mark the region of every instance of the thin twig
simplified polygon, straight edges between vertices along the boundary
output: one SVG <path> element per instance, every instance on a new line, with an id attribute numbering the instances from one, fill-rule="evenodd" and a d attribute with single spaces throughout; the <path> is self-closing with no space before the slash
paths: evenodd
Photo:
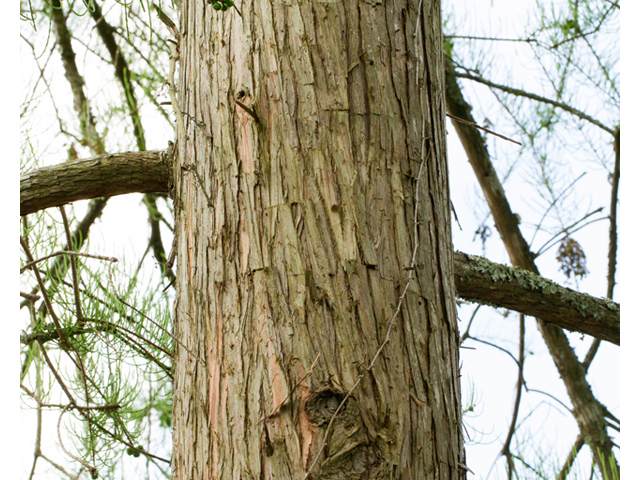
<path id="1" fill-rule="evenodd" d="M 69 477 L 69 479 L 73 480 L 77 480 L 80 478 L 80 474 L 84 471 L 84 468 L 81 467 L 81 468 L 77 474 L 73 475 L 68 472 L 60 465 L 41 453 L 39 456 L 45 460 L 55 468 L 61 472 Z"/>
<path id="2" fill-rule="evenodd" d="M 594 118 L 579 110 L 564 103 L 522 90 L 498 84 L 485 79 L 476 74 L 456 72 L 455 75 L 460 78 L 468 79 L 505 92 L 513 95 L 527 98 L 541 103 L 545 103 L 554 106 L 563 110 L 593 124 L 612 135 L 615 133 L 613 129 L 606 126 Z"/>
<path id="3" fill-rule="evenodd" d="M 170 100 L 176 116 L 176 127 L 178 130 L 178 147 L 180 148 L 182 143 L 186 140 L 186 130 L 183 121 L 183 114 L 178 102 L 175 84 L 175 75 L 176 63 L 179 57 L 178 48 L 178 44 L 172 41 L 168 41 L 171 52 L 169 64 L 169 72 L 168 79 Z"/>
<path id="4" fill-rule="evenodd" d="M 21 273 L 37 264 L 47 260 L 51 258 L 56 257 L 61 255 L 78 256 L 100 260 L 112 262 L 118 262 L 118 259 L 114 257 L 109 257 L 78 252 L 74 251 L 62 250 L 63 251 L 58 251 L 44 257 L 39 258 L 28 263 L 21 267 L 20 273 Z"/>
<path id="5" fill-rule="evenodd" d="M 259 125 L 260 121 L 257 115 L 253 109 L 248 107 L 242 103 L 238 100 L 236 100 L 236 104 L 242 108 L 244 110 L 245 110 Z"/>
<path id="6" fill-rule="evenodd" d="M 617 213 L 618 195 L 620 175 L 620 128 L 618 128 L 614 136 L 614 142 L 615 160 L 614 171 L 612 177 L 612 183 L 610 207 L 610 214 L 609 245 L 607 285 L 607 298 L 613 299 L 613 293 L 615 284 L 615 280 L 617 257 Z"/>
<path id="7" fill-rule="evenodd" d="M 588 370 L 596 354 L 601 343 L 600 339 L 595 338 L 592 343 L 582 363 L 586 371 Z"/>
<path id="8" fill-rule="evenodd" d="M 538 232 L 541 228 L 543 222 L 546 217 L 553 208 L 566 193 L 582 178 L 587 174 L 584 172 L 575 179 L 558 195 L 554 198 L 552 202 L 539 220 L 535 230 L 531 239 L 527 244 L 532 245 Z"/>
<path id="9" fill-rule="evenodd" d="M 512 358 L 514 362 L 518 365 L 518 361 L 513 354 L 506 349 L 500 346 L 495 344 L 469 335 L 467 338 L 468 338 L 475 341 L 495 348 L 505 353 Z"/>
<path id="10" fill-rule="evenodd" d="M 470 338 L 470 329 L 473 321 L 475 317 L 479 310 L 482 306 L 481 304 L 478 304 L 474 310 L 469 320 L 466 331 L 465 332 L 460 338 L 459 344 L 460 343 L 461 344 L 468 338 Z"/>
<path id="11" fill-rule="evenodd" d="M 157 13 L 161 21 L 167 26 L 174 36 L 177 40 L 179 37 L 179 32 L 175 24 L 168 15 L 166 15 L 164 11 L 157 5 L 153 2 L 153 6 Z"/>
<path id="12" fill-rule="evenodd" d="M 519 142 L 490 130 L 475 123 L 465 120 L 453 115 L 446 113 L 446 117 L 447 116 L 460 122 L 477 128 L 500 138 L 516 144 L 522 146 L 522 143 Z"/>
<path id="13" fill-rule="evenodd" d="M 573 410 L 570 408 L 564 403 L 556 397 L 548 393 L 541 390 L 528 388 L 527 391 L 529 392 L 538 393 L 549 397 L 554 400 L 566 409 L 568 412 L 573 413 Z"/>
<path id="14" fill-rule="evenodd" d="M 582 222 L 591 216 L 602 211 L 604 207 L 601 207 L 585 215 L 581 218 L 572 224 L 553 236 L 542 245 L 534 255 L 535 258 L 541 255 L 549 249 L 559 241 L 560 241 L 559 236 L 563 238 L 578 230 L 573 228 L 576 227 Z M 595 220 L 594 221 L 600 221 L 608 217 L 603 217 Z M 592 221 L 585 224 L 579 228 L 583 228 L 587 225 L 593 222 Z"/>
<path id="15" fill-rule="evenodd" d="M 72 273 L 72 280 L 76 313 L 77 323 L 83 322 L 83 315 L 79 290 L 78 277 L 77 260 L 76 256 L 71 256 L 70 261 Z M 73 250 L 72 237 L 68 220 L 64 206 L 60 206 L 59 209 L 62 217 L 67 243 L 67 250 Z"/>
<path id="16" fill-rule="evenodd" d="M 112 404 L 92 406 L 81 406 L 73 404 L 61 405 L 63 404 L 51 404 L 47 403 L 42 400 L 33 392 L 27 387 L 24 384 L 20 383 L 21 389 L 25 391 L 28 395 L 36 401 L 40 407 L 51 408 L 56 408 L 86 410 L 112 410 L 121 408 L 120 404 Z"/>
<path id="17" fill-rule="evenodd" d="M 526 39 L 518 38 L 508 38 L 490 37 L 478 36 L 456 35 L 444 35 L 444 39 L 456 39 L 469 40 L 478 41 L 476 40 L 485 41 L 510 42 L 515 42 L 534 43 L 538 44 L 537 40 L 533 38 L 524 38 Z"/>
<path id="18" fill-rule="evenodd" d="M 205 197 L 207 201 L 208 206 L 212 208 L 214 207 L 213 199 L 207 194 L 204 182 L 199 175 L 194 165 L 186 164 L 180 168 L 184 170 L 193 172 L 196 177 Z"/>
<path id="19" fill-rule="evenodd" d="M 508 476 L 509 480 L 512 478 L 514 469 L 513 460 L 510 448 L 511 441 L 515 432 L 524 383 L 524 378 L 523 373 L 524 365 L 525 325 L 525 316 L 520 313 L 520 323 L 519 328 L 520 332 L 519 347 L 518 378 L 516 388 L 516 397 L 513 410 L 512 419 L 503 448 L 501 452 L 507 459 L 508 471 Z"/>

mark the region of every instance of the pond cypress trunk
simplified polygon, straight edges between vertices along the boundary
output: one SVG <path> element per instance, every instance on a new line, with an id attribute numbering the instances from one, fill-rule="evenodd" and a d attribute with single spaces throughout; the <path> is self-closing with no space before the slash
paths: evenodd
<path id="1" fill-rule="evenodd" d="M 174 171 L 177 253 L 173 476 L 180 479 L 262 479 L 357 478 L 464 479 L 458 349 L 445 134 L 444 77 L 440 1 L 416 0 L 382 2 L 314 0 L 241 0 L 239 10 L 217 11 L 201 0 L 183 0 L 180 26 L 177 158 Z"/>

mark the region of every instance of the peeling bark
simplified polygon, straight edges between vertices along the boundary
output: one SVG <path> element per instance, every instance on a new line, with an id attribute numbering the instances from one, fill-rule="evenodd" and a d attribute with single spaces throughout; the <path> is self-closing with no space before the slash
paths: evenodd
<path id="1" fill-rule="evenodd" d="M 201 1 L 182 1 L 180 103 L 186 136 L 179 136 L 175 170 L 178 250 L 175 333 L 179 340 L 175 362 L 173 471 L 176 478 L 278 478 L 394 478 L 457 479 L 465 478 L 458 370 L 458 345 L 445 142 L 440 2 L 412 0 L 406 4 L 314 1 L 296 2 L 242 1 L 242 15 L 217 13 Z M 385 349 L 370 370 L 366 369 L 380 347 L 408 280 L 409 286 Z M 322 439 L 338 407 L 362 374 L 362 381 L 337 414 L 325 446 Z M 319 453 L 318 465 L 308 472 Z"/>

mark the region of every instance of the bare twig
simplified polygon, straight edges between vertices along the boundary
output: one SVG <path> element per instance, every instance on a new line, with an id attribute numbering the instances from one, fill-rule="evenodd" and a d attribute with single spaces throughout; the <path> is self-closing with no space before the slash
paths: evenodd
<path id="1" fill-rule="evenodd" d="M 587 174 L 584 172 L 575 179 L 559 194 L 553 199 L 552 203 L 548 206 L 538 223 L 530 241 L 528 242 L 532 246 L 538 231 L 540 231 L 543 222 L 545 218 L 553 208 L 565 194 L 569 192 L 572 187 L 582 178 Z"/>
<path id="2" fill-rule="evenodd" d="M 462 344 L 467 338 L 471 338 L 470 335 L 470 329 L 473 321 L 475 317 L 482 305 L 477 305 L 472 314 L 469 320 L 466 331 L 464 333 L 460 338 L 460 344 Z"/>
<path id="3" fill-rule="evenodd" d="M 28 301 L 33 302 L 38 300 L 42 297 L 38 296 L 40 295 L 27 293 L 21 291 L 20 294 L 20 296 L 28 300 Z"/>
<path id="4" fill-rule="evenodd" d="M 154 3 L 153 6 L 157 13 L 160 19 L 169 29 L 173 33 L 174 38 L 179 39 L 179 32 L 175 24 L 171 19 L 159 6 Z"/>
<path id="5" fill-rule="evenodd" d="M 609 217 L 610 221 L 609 238 L 608 271 L 607 279 L 608 283 L 607 290 L 607 298 L 612 299 L 615 283 L 615 278 L 617 259 L 617 213 L 618 195 L 620 175 L 620 128 L 618 127 L 615 132 L 614 139 L 615 162 L 614 169 L 611 180 L 612 185 L 611 194 L 610 213 Z"/>
<path id="6" fill-rule="evenodd" d="M 253 109 L 245 105 L 238 100 L 236 100 L 236 104 L 240 107 L 246 112 L 258 123 L 260 123 L 260 121 L 257 115 Z"/>
<path id="7" fill-rule="evenodd" d="M 209 195 L 207 194 L 204 182 L 198 173 L 194 165 L 186 164 L 181 168 L 184 170 L 193 172 L 200 186 L 207 201 L 208 206 L 212 208 L 214 207 L 213 201 Z"/>
<path id="8" fill-rule="evenodd" d="M 562 102 L 551 99 L 519 89 L 503 85 L 487 80 L 476 74 L 456 72 L 456 77 L 467 79 L 483 84 L 491 88 L 497 89 L 509 94 L 526 98 L 542 103 L 548 104 L 561 109 L 579 118 L 589 122 L 612 135 L 615 133 L 614 129 L 606 126 L 594 118 L 583 112 Z"/>
<path id="9" fill-rule="evenodd" d="M 605 220 L 608 217 L 602 217 L 595 219 L 583 224 L 578 227 L 579 224 L 591 216 L 602 211 L 603 207 L 601 207 L 585 215 L 581 218 L 552 237 L 539 248 L 535 254 L 535 258 L 541 255 L 552 247 L 563 238 L 577 231 L 594 222 Z"/>
<path id="10" fill-rule="evenodd" d="M 101 6 L 94 0 L 93 3 L 94 8 L 89 10 L 90 15 L 94 20 L 96 24 L 96 29 L 102 41 L 109 52 L 116 76 L 124 91 L 125 101 L 127 105 L 133 126 L 137 146 L 139 151 L 146 151 L 146 142 L 143 128 L 139 112 L 139 107 L 133 87 L 130 68 L 126 61 L 122 51 L 117 42 L 114 35 L 115 28 L 107 22 L 102 12 Z"/>
<path id="11" fill-rule="evenodd" d="M 168 77 L 169 91 L 171 102 L 176 118 L 176 127 L 178 131 L 177 139 L 186 139 L 186 130 L 184 124 L 183 114 L 177 99 L 177 94 L 175 84 L 175 75 L 176 63 L 179 57 L 178 44 L 172 41 L 168 41 L 171 52 L 169 66 L 169 73 Z M 179 141 L 178 148 L 182 148 Z"/>
<path id="12" fill-rule="evenodd" d="M 522 391 L 524 384 L 524 375 L 523 377 L 524 361 L 525 327 L 525 316 L 520 313 L 520 331 L 519 350 L 518 373 L 518 378 L 516 388 L 516 398 L 514 404 L 512 419 L 501 453 L 507 458 L 508 472 L 508 478 L 511 479 L 513 475 L 514 468 L 512 456 L 510 449 L 511 440 L 515 432 L 522 395 Z"/>
<path id="13" fill-rule="evenodd" d="M 531 393 L 538 393 L 547 396 L 552 399 L 554 400 L 567 410 L 567 411 L 571 413 L 572 409 L 570 408 L 564 403 L 556 397 L 544 391 L 536 389 L 528 388 L 527 391 Z"/>
<path id="14" fill-rule="evenodd" d="M 517 365 L 519 365 L 519 363 L 515 356 L 510 352 L 506 349 L 498 345 L 491 342 L 474 337 L 469 335 L 468 338 L 477 342 L 490 346 L 499 350 L 508 355 L 516 364 Z"/>
<path id="15" fill-rule="evenodd" d="M 596 354 L 601 343 L 601 339 L 595 338 L 592 343 L 582 362 L 586 372 L 588 370 Z"/>
<path id="16" fill-rule="evenodd" d="M 519 142 L 497 133 L 491 130 L 481 126 L 475 123 L 468 121 L 447 113 L 446 116 L 447 116 L 458 121 L 475 127 L 500 138 L 516 144 L 522 146 L 522 143 Z"/>
<path id="17" fill-rule="evenodd" d="M 70 259 L 72 274 L 72 280 L 76 313 L 76 322 L 81 323 L 83 319 L 83 315 L 80 296 L 78 280 L 77 257 L 72 255 Z M 60 206 L 59 209 L 62 217 L 67 243 L 67 250 L 73 250 L 72 237 L 68 220 L 64 206 Z"/>
<path id="18" fill-rule="evenodd" d="M 534 43 L 538 43 L 537 39 L 531 38 L 511 38 L 489 37 L 480 36 L 458 35 L 445 35 L 444 38 L 447 39 L 453 39 L 472 40 L 504 42 L 513 42 Z"/>
<path id="19" fill-rule="evenodd" d="M 100 260 L 112 262 L 118 262 L 118 259 L 114 257 L 109 257 L 78 252 L 74 251 L 65 250 L 61 251 L 58 251 L 44 257 L 39 258 L 28 263 L 21 267 L 20 273 L 22 273 L 26 270 L 31 268 L 35 265 L 42 262 L 54 257 L 62 255 L 74 256 L 78 256 Z"/>

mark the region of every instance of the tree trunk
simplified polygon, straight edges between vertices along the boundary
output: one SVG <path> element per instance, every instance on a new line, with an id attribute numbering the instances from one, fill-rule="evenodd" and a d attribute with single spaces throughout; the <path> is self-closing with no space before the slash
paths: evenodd
<path id="1" fill-rule="evenodd" d="M 439 0 L 409 0 L 405 2 L 242 0 L 242 17 L 232 9 L 222 14 L 200 0 L 183 0 L 181 24 L 180 125 L 174 174 L 178 267 L 175 309 L 174 477 L 182 479 L 264 479 L 357 478 L 459 479 L 465 477 L 458 370 L 458 349 L 444 124 L 444 78 Z"/>

